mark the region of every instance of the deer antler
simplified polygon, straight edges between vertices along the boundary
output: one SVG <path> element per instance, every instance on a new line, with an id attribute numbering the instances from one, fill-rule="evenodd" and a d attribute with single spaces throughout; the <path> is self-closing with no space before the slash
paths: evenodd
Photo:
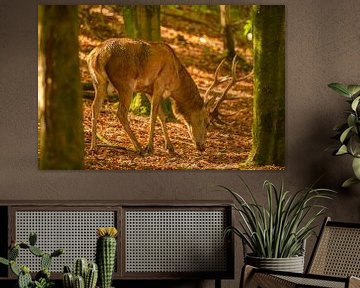
<path id="1" fill-rule="evenodd" d="M 207 99 L 208 95 L 212 89 L 224 82 L 231 80 L 225 88 L 222 93 L 220 97 L 216 103 L 217 94 L 207 100 L 206 105 L 210 112 L 210 120 L 215 126 L 230 125 L 234 122 L 235 117 L 239 112 L 228 114 L 220 113 L 219 108 L 223 101 L 228 100 L 236 100 L 240 98 L 234 97 L 229 98 L 227 95 L 228 92 L 234 84 L 238 82 L 246 79 L 251 76 L 253 72 L 250 73 L 244 77 L 240 78 L 237 78 L 236 73 L 236 68 L 238 60 L 237 59 L 237 55 L 235 55 L 232 61 L 231 72 L 231 76 L 225 76 L 219 79 L 219 75 L 220 67 L 222 66 L 226 59 L 223 59 L 217 68 L 215 72 L 215 78 L 212 84 L 207 90 L 205 94 L 205 99 Z M 230 119 L 228 118 L 233 118 L 231 121 L 225 120 L 225 118 Z"/>
<path id="2" fill-rule="evenodd" d="M 210 107 L 216 99 L 216 95 L 210 98 L 207 98 L 210 96 L 208 96 L 211 90 L 222 83 L 226 82 L 226 81 L 230 80 L 230 77 L 228 76 L 223 77 L 219 79 L 219 75 L 221 67 L 222 67 L 226 60 L 226 58 L 224 58 L 220 63 L 216 69 L 215 72 L 214 76 L 214 80 L 213 82 L 206 91 L 205 94 L 204 98 L 205 100 L 205 105 L 208 107 Z"/>

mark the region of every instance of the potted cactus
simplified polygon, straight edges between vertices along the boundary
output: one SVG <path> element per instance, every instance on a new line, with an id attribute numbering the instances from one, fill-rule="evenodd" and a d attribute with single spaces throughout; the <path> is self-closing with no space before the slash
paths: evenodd
<path id="1" fill-rule="evenodd" d="M 40 248 L 36 246 L 37 238 L 36 233 L 30 233 L 29 239 L 29 243 L 19 242 L 21 243 L 13 243 L 10 248 L 8 252 L 8 259 L 0 257 L 0 263 L 9 266 L 12 271 L 18 278 L 18 288 L 48 288 L 53 286 L 54 284 L 50 279 L 50 266 L 54 257 L 57 257 L 63 254 L 63 249 L 58 249 L 51 253 L 51 254 L 43 252 Z M 40 258 L 40 262 L 41 270 L 36 274 L 33 280 L 31 276 L 29 267 L 25 265 L 19 266 L 16 260 L 19 254 L 20 249 L 24 249 L 27 250 L 34 255 Z"/>
<path id="2" fill-rule="evenodd" d="M 117 244 L 116 237 L 118 233 L 117 229 L 114 227 L 101 227 L 97 229 L 97 237 L 98 235 L 96 250 L 96 261 L 98 266 L 99 272 L 99 288 L 111 288 L 112 277 L 114 270 L 116 255 L 116 248 Z"/>
<path id="3" fill-rule="evenodd" d="M 64 267 L 63 280 L 63 288 L 95 288 L 97 283 L 98 275 L 98 268 L 96 263 L 90 262 L 90 263 L 84 258 L 79 258 L 75 262 L 73 271 L 72 273 L 70 267 L 66 266 Z"/>

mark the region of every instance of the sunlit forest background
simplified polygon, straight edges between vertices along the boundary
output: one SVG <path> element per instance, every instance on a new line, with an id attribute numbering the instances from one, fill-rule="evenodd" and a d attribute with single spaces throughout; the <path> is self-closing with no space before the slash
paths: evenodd
<path id="1" fill-rule="evenodd" d="M 283 169 L 285 161 L 284 96 L 284 87 L 273 88 L 271 83 L 284 81 L 284 60 L 278 50 L 285 49 L 277 41 L 284 41 L 284 6 L 218 5 L 169 5 L 153 6 L 81 5 L 74 11 L 57 11 L 51 6 L 39 6 L 39 168 L 44 169 L 142 170 L 147 169 L 259 169 L 276 170 Z M 166 101 L 167 123 L 170 138 L 175 149 L 174 154 L 165 149 L 161 127 L 158 120 L 155 128 L 154 145 L 154 153 L 144 156 L 137 153 L 119 121 L 116 114 L 119 96 L 111 92 L 104 102 L 98 121 L 98 139 L 99 149 L 95 152 L 90 150 L 91 132 L 91 105 L 95 94 L 87 66 L 86 58 L 90 51 L 106 39 L 125 37 L 162 42 L 169 44 L 188 71 L 198 87 L 201 97 L 214 79 L 214 72 L 223 58 L 229 59 L 220 73 L 224 76 L 230 74 L 231 61 L 236 54 L 238 63 L 236 72 L 239 78 L 250 75 L 245 79 L 236 83 L 228 93 L 233 100 L 223 102 L 221 108 L 222 114 L 232 114 L 232 124 L 219 123 L 209 126 L 205 151 L 200 152 L 195 149 L 187 132 L 185 124 L 174 117 L 171 111 L 171 103 Z M 56 38 L 48 38 L 52 30 L 64 29 L 64 36 L 59 32 L 56 37 L 60 38 L 68 36 L 71 29 L 75 29 L 75 36 L 78 41 L 78 59 L 65 56 L 66 60 L 79 67 L 79 79 L 80 99 L 75 101 L 81 110 L 71 112 L 67 110 L 55 120 L 56 112 L 45 112 L 48 106 L 51 111 L 51 102 L 47 97 L 46 81 L 41 77 L 57 77 L 56 72 L 51 76 L 47 75 L 50 44 L 46 45 L 47 41 L 57 42 Z M 147 143 L 150 126 L 150 103 L 142 94 L 134 94 L 129 115 L 130 125 L 138 140 L 144 147 Z M 256 27 L 262 40 L 257 44 L 264 55 L 263 46 L 275 45 L 277 52 L 270 51 L 267 57 L 273 62 L 254 68 Z M 52 139 L 48 130 L 61 130 L 64 125 L 58 121 L 64 118 L 72 130 Z M 269 127 L 255 119 L 259 111 L 264 111 L 265 122 L 272 123 Z M 77 79 L 69 77 L 65 70 L 60 77 L 66 78 L 64 87 Z M 269 69 L 270 79 L 256 81 L 256 77 L 268 72 L 264 69 Z M 71 124 L 70 114 L 78 114 L 74 121 L 80 120 L 81 127 Z M 280 92 L 280 99 L 274 98 L 271 105 L 267 103 L 275 90 Z M 226 83 L 215 88 L 213 93 L 221 95 Z M 257 88 L 261 91 L 268 91 L 268 96 L 261 95 L 256 103 Z M 263 35 L 262 28 L 266 34 L 266 29 L 273 29 L 274 35 Z M 268 85 L 266 89 L 254 87 L 254 83 Z M 79 164 L 60 163 L 62 158 Z M 58 98 L 62 104 L 65 98 L 60 92 Z M 45 118 L 53 119 L 55 124 L 51 126 Z M 256 145 L 262 147 L 264 151 L 257 151 Z M 61 27 L 61 23 L 68 22 L 69 26 Z M 263 18 L 253 19 L 258 13 Z M 254 137 L 263 138 L 254 143 Z M 51 57 L 57 57 L 55 53 L 51 53 Z M 262 58 L 258 54 L 259 64 Z M 66 147 L 70 143 L 75 147 Z"/>

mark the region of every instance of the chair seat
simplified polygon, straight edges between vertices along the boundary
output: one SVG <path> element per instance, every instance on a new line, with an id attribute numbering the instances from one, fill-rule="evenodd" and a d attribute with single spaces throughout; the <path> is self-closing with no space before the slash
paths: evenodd
<path id="1" fill-rule="evenodd" d="M 313 275 L 318 277 L 308 277 L 311 276 L 307 274 L 303 277 L 289 276 L 282 276 L 278 275 L 279 278 L 286 280 L 295 284 L 297 285 L 294 287 L 304 287 L 302 286 L 309 287 L 317 287 L 338 288 L 345 288 L 347 279 L 346 278 L 340 279 L 342 278 L 338 279 L 333 277 L 329 277 L 329 279 L 325 279 L 324 280 L 322 276 Z"/>
<path id="2" fill-rule="evenodd" d="M 288 272 L 274 271 L 263 269 L 256 268 L 249 265 L 245 265 L 243 272 L 247 280 L 245 282 L 243 287 L 254 288 L 252 287 L 271 288 L 275 287 L 290 288 L 305 288 L 312 287 L 333 288 L 337 288 L 360 287 L 360 278 L 354 277 L 337 277 L 320 275 L 310 274 L 304 274 Z"/>

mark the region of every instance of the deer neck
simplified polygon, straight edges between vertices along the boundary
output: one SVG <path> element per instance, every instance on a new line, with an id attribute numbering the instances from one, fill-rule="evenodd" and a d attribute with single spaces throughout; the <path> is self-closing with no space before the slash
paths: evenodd
<path id="1" fill-rule="evenodd" d="M 190 119 L 190 116 L 193 111 L 198 111 L 204 108 L 204 102 L 200 95 L 195 83 L 189 74 L 184 67 L 181 67 L 178 72 L 179 74 L 179 82 L 176 88 L 172 91 L 171 95 L 175 103 L 175 109 L 177 114 L 181 114 L 186 120 Z"/>

